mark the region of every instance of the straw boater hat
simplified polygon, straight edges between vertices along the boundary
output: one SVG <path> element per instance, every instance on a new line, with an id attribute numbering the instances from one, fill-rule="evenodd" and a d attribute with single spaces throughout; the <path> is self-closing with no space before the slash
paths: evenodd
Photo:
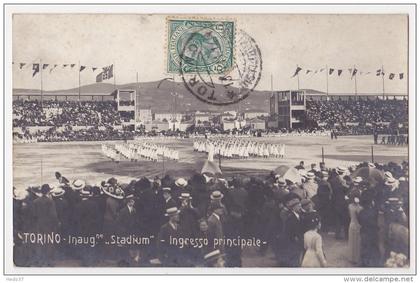
<path id="1" fill-rule="evenodd" d="M 29 192 L 25 189 L 15 189 L 13 192 L 13 198 L 16 200 L 23 200 L 27 198 L 29 194 Z"/>
<path id="2" fill-rule="evenodd" d="M 51 191 L 52 196 L 55 197 L 59 197 L 65 194 L 65 190 L 61 187 L 63 186 L 60 186 L 53 188 Z"/>
<path id="3" fill-rule="evenodd" d="M 220 191 L 216 190 L 217 191 L 213 191 L 210 196 L 211 199 L 214 200 L 221 200 L 224 196 Z"/>
<path id="4" fill-rule="evenodd" d="M 309 179 L 314 179 L 315 178 L 315 174 L 313 172 L 309 172 L 306 174 L 306 178 Z"/>
<path id="5" fill-rule="evenodd" d="M 167 191 L 165 192 L 171 192 L 171 188 L 169 187 L 163 187 L 162 190 L 163 192 Z"/>
<path id="6" fill-rule="evenodd" d="M 363 180 L 363 178 L 359 176 L 357 176 L 353 181 L 354 184 L 360 184 Z"/>
<path id="7" fill-rule="evenodd" d="M 330 172 L 324 171 L 321 172 L 322 176 L 323 177 L 329 177 L 329 173 Z"/>
<path id="8" fill-rule="evenodd" d="M 373 168 L 377 167 L 375 166 L 374 163 L 368 163 L 368 167 Z"/>
<path id="9" fill-rule="evenodd" d="M 92 196 L 92 194 L 91 187 L 89 186 L 85 186 L 83 189 L 79 190 L 79 193 L 82 198 L 87 198 L 91 196 Z"/>
<path id="10" fill-rule="evenodd" d="M 220 252 L 220 250 L 218 249 L 213 251 L 209 253 L 208 252 L 205 256 L 204 254 L 204 260 L 208 262 L 214 261 L 221 257 L 222 256 L 224 255 Z"/>
<path id="11" fill-rule="evenodd" d="M 403 182 L 406 181 L 406 178 L 402 176 L 402 178 L 401 176 L 398 180 Z"/>
<path id="12" fill-rule="evenodd" d="M 393 176 L 391 172 L 387 171 L 384 173 L 385 180 L 386 179 L 393 178 Z"/>
<path id="13" fill-rule="evenodd" d="M 73 181 L 72 186 L 73 190 L 77 190 L 76 191 L 84 189 L 85 185 L 86 187 L 86 182 L 83 180 L 78 179 Z"/>
<path id="14" fill-rule="evenodd" d="M 172 207 L 167 209 L 166 210 L 165 216 L 172 217 L 170 216 L 174 216 L 180 213 L 180 210 L 176 207 Z"/>
<path id="15" fill-rule="evenodd" d="M 385 183 L 386 186 L 392 186 L 396 185 L 398 181 L 394 178 L 389 178 Z"/>
<path id="16" fill-rule="evenodd" d="M 181 187 L 183 188 L 187 186 L 188 182 L 183 178 L 179 178 L 175 181 L 175 185 L 179 186 L 177 187 Z"/>
<path id="17" fill-rule="evenodd" d="M 123 199 L 124 197 L 124 193 L 122 189 L 118 187 L 116 188 L 115 188 L 111 186 L 102 186 L 102 191 L 107 195 L 116 199 Z"/>
<path id="18" fill-rule="evenodd" d="M 346 168 L 342 166 L 338 166 L 336 169 L 337 173 L 341 174 L 345 172 L 346 172 Z"/>
<path id="19" fill-rule="evenodd" d="M 191 198 L 190 193 L 181 193 L 181 196 L 179 196 L 179 199 L 192 199 L 192 196 Z"/>

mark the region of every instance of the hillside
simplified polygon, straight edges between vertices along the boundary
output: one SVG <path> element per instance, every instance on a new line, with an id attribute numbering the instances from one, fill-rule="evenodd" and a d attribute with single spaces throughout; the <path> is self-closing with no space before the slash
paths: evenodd
<path id="1" fill-rule="evenodd" d="M 176 106 L 177 111 L 202 110 L 222 111 L 235 110 L 253 110 L 260 109 L 269 112 L 269 91 L 255 91 L 246 99 L 237 104 L 226 106 L 213 106 L 200 101 L 185 89 L 183 83 L 177 83 L 170 81 L 165 81 L 161 83 L 159 82 L 134 83 L 119 85 L 115 86 L 120 89 L 139 89 L 140 93 L 140 103 L 146 107 L 150 107 L 154 110 L 168 110 L 173 111 L 175 101 L 174 97 L 169 93 L 177 91 L 178 95 Z M 96 84 L 85 85 L 81 87 L 81 95 L 109 95 L 114 89 L 114 85 L 107 83 L 94 83 Z M 78 95 L 78 88 L 69 89 L 53 91 L 44 91 L 44 95 Z M 29 89 L 13 89 L 13 95 L 39 95 L 39 90 Z"/>

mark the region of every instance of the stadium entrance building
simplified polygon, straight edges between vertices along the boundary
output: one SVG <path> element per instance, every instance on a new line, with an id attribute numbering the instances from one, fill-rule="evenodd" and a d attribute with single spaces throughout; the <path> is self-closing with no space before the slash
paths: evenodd
<path id="1" fill-rule="evenodd" d="M 136 123 L 136 96 L 136 90 L 126 89 L 121 90 L 117 89 L 112 93 L 117 103 L 117 109 L 123 122 L 121 126 L 131 128 L 134 130 Z"/>
<path id="2" fill-rule="evenodd" d="M 305 121 L 306 109 L 305 92 L 301 90 L 288 90 L 284 91 L 279 91 L 272 94 L 270 98 L 270 116 L 277 128 L 295 129 L 304 127 Z"/>

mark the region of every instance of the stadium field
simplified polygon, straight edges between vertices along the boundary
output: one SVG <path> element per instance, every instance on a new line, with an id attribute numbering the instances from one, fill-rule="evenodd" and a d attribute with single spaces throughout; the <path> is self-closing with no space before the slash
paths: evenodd
<path id="1" fill-rule="evenodd" d="M 48 143 L 14 144 L 13 153 L 14 187 L 26 187 L 30 185 L 39 185 L 43 183 L 56 184 L 54 172 L 58 171 L 71 180 L 80 178 L 86 180 L 88 184 L 95 184 L 114 176 L 121 182 L 129 182 L 132 178 L 162 176 L 169 173 L 172 177 L 188 177 L 201 169 L 202 164 L 207 158 L 206 153 L 193 152 L 193 139 L 159 139 L 147 141 L 161 144 L 166 143 L 168 147 L 178 149 L 180 158 L 178 162 L 161 159 L 157 162 L 145 160 L 137 162 L 132 162 L 125 160 L 114 162 L 103 155 L 101 151 L 101 142 L 64 142 Z M 275 137 L 245 138 L 262 142 L 286 145 L 286 155 L 284 159 L 278 158 L 221 159 L 221 168 L 225 175 L 240 174 L 252 175 L 266 173 L 281 165 L 296 166 L 300 160 L 305 161 L 305 165 L 308 169 L 311 163 L 318 163 L 322 161 L 322 146 L 324 149 L 324 156 L 327 167 L 334 167 L 340 165 L 346 166 L 365 161 L 371 161 L 371 149 L 373 144 L 374 160 L 375 162 L 384 163 L 392 161 L 399 163 L 408 159 L 408 146 L 374 145 L 372 136 L 356 136 L 340 137 L 336 140 L 331 140 L 329 136 L 288 136 L 286 137 Z M 107 141 L 106 144 L 121 143 L 124 141 Z M 215 161 L 219 160 L 215 156 Z"/>

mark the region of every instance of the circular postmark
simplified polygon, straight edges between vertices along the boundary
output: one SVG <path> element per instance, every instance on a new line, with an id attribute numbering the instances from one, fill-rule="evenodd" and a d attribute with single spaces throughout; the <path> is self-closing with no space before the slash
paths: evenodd
<path id="1" fill-rule="evenodd" d="M 248 97 L 258 84 L 261 77 L 262 69 L 262 59 L 260 50 L 254 39 L 242 30 L 238 32 L 238 37 L 236 41 L 236 55 L 233 65 L 233 69 L 228 72 L 222 69 L 217 72 L 213 69 L 215 65 L 211 62 L 217 62 L 218 56 L 208 62 L 207 57 L 202 53 L 202 49 L 198 48 L 194 58 L 197 58 L 192 65 L 191 61 L 186 61 L 187 55 L 190 51 L 190 47 L 196 45 L 196 39 L 192 34 L 185 39 L 179 54 L 179 71 L 183 82 L 188 91 L 201 101 L 215 105 L 227 105 L 236 103 Z"/>

